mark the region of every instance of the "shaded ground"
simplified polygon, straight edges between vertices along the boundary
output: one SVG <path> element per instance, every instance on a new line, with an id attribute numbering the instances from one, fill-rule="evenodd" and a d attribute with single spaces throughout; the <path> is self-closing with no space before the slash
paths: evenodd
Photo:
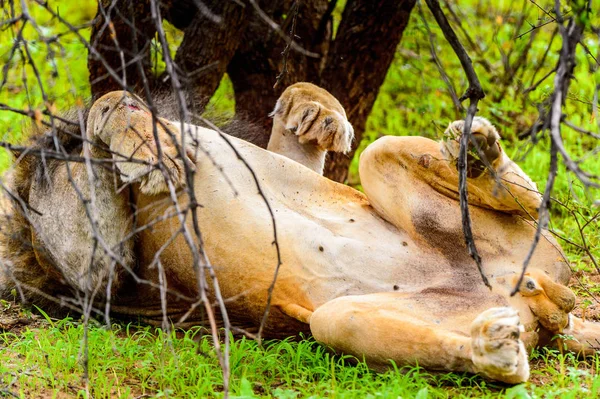
<path id="1" fill-rule="evenodd" d="M 19 334 L 26 328 L 33 329 L 48 326 L 48 323 L 39 315 L 34 313 L 27 309 L 24 309 L 19 305 L 9 301 L 0 300 L 0 333 L 5 332 L 11 332 L 15 334 Z"/>
<path id="2" fill-rule="evenodd" d="M 579 271 L 573 274 L 569 286 L 577 295 L 576 307 L 572 313 L 576 316 L 587 320 L 600 321 L 600 297 L 598 293 L 598 288 L 600 288 L 600 275 L 593 275 L 590 273 Z"/>

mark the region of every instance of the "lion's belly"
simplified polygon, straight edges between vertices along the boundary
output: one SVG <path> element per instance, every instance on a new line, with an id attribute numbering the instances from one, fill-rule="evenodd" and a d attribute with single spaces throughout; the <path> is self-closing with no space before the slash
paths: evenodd
<path id="1" fill-rule="evenodd" d="M 281 260 L 272 302 L 276 307 L 292 303 L 311 310 L 336 297 L 347 295 L 397 291 L 406 292 L 417 292 L 431 286 L 442 285 L 455 277 L 455 271 L 444 257 L 412 240 L 407 234 L 384 221 L 362 202 L 337 200 L 323 201 L 317 196 L 297 194 L 294 200 L 289 198 L 299 190 L 279 190 L 264 184 L 262 188 L 268 198 L 275 220 Z M 197 187 L 197 198 L 202 207 L 197 209 L 199 224 L 207 255 L 217 275 L 222 294 L 233 317 L 258 323 L 263 314 L 269 289 L 275 276 L 278 260 L 272 219 L 262 198 L 256 194 L 254 184 L 235 179 L 237 195 L 216 175 L 207 175 Z M 167 272 L 171 286 L 190 294 L 196 290 L 197 285 L 191 252 L 183 236 L 179 234 L 162 252 L 161 261 Z M 171 218 L 140 235 L 140 248 L 144 248 L 146 265 L 154 260 L 154 254 L 180 229 L 178 218 Z M 138 207 L 149 210 L 140 214 L 140 223 L 145 224 L 169 211 L 149 201 L 143 202 Z M 275 311 L 272 318 L 277 323 L 285 324 L 290 321 Z M 193 236 L 193 228 L 188 218 L 188 227 Z M 184 198 L 180 204 L 185 207 Z"/>
<path id="2" fill-rule="evenodd" d="M 222 293 L 232 314 L 256 323 L 261 319 L 278 263 L 277 248 L 274 244 L 274 217 L 281 260 L 272 302 L 275 307 L 274 317 L 280 307 L 290 303 L 311 310 L 334 298 L 345 295 L 396 291 L 408 293 L 433 292 L 443 295 L 448 290 L 476 293 L 484 300 L 489 295 L 473 262 L 461 248 L 460 219 L 455 223 L 458 234 L 450 235 L 443 229 L 431 229 L 436 236 L 413 240 L 408 233 L 389 224 L 375 213 L 364 196 L 351 188 L 331 182 L 293 161 L 264 151 L 243 142 L 235 142 L 236 147 L 253 169 L 254 175 L 249 170 L 221 140 L 212 136 L 203 137 L 202 145 L 209 154 L 217 154 L 216 162 L 205 156 L 199 157 L 195 182 L 195 195 L 200 206 L 197 210 L 197 219 L 207 255 L 217 275 Z M 161 264 L 165 268 L 170 286 L 193 296 L 198 286 L 191 252 L 182 234 L 177 216 L 153 225 L 152 230 L 144 230 L 140 235 L 142 274 L 147 273 L 149 279 L 157 280 L 156 269 L 148 269 L 157 251 L 161 251 Z M 138 196 L 139 224 L 146 224 L 168 213 L 175 213 L 168 197 L 160 198 Z M 484 252 L 486 266 L 504 262 L 506 255 Z M 191 238 L 197 243 L 189 212 L 186 221 Z M 186 197 L 184 193 L 179 199 L 181 209 L 186 209 Z M 489 226 L 500 228 L 495 220 L 490 219 Z M 460 258 L 449 256 L 456 251 L 462 254 Z M 272 215 L 264 202 L 269 201 Z"/>
<path id="3" fill-rule="evenodd" d="M 455 285 L 456 270 L 440 252 L 425 244 L 412 240 L 407 233 L 389 224 L 375 213 L 363 195 L 348 187 L 334 183 L 286 158 L 269 153 L 237 140 L 235 145 L 255 171 L 261 191 L 269 202 L 276 225 L 281 262 L 273 297 L 275 307 L 293 303 L 311 310 L 334 298 L 345 295 L 395 291 L 416 292 L 432 286 Z M 221 290 L 233 314 L 243 315 L 258 321 L 262 315 L 278 262 L 272 217 L 250 171 L 221 140 L 209 132 L 201 137 L 203 147 L 211 154 L 218 154 L 215 161 L 205 156 L 199 157 L 195 182 L 195 196 L 201 207 L 197 208 L 198 221 L 207 255 L 218 277 Z M 172 238 L 181 229 L 178 217 L 173 217 L 141 232 L 138 247 L 143 248 L 142 266 L 150 279 L 156 279 L 156 269 L 145 269 L 153 262 L 156 251 L 162 251 L 160 257 L 171 287 L 193 294 L 197 286 L 192 254 L 182 234 Z M 168 198 L 138 197 L 139 224 L 146 224 L 166 214 L 175 212 Z M 186 195 L 179 197 L 181 209 L 186 209 Z M 194 230 L 188 213 L 187 224 L 192 236 Z"/>

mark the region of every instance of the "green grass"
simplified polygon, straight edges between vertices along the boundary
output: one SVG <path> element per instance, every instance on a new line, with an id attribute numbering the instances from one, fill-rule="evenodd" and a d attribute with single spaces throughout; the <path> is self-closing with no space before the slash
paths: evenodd
<path id="1" fill-rule="evenodd" d="M 90 372 L 88 384 L 82 380 L 80 344 L 83 331 L 83 324 L 66 319 L 53 322 L 44 328 L 29 330 L 16 334 L 0 334 L 0 389 L 7 389 L 19 397 L 65 397 L 58 394 L 75 397 L 128 398 L 141 396 L 186 398 L 222 397 L 223 383 L 218 363 L 209 338 L 202 337 L 199 329 L 168 334 L 159 329 L 116 325 L 110 330 L 99 327 L 89 327 Z M 594 378 L 600 364 L 597 358 L 584 363 L 571 356 L 549 351 L 535 352 L 531 359 L 537 366 L 531 379 L 538 382 L 511 387 L 486 381 L 476 376 L 450 373 L 434 374 L 418 368 L 392 369 L 385 373 L 376 373 L 354 358 L 332 355 L 327 348 L 309 339 L 298 341 L 266 341 L 261 348 L 255 341 L 243 338 L 234 340 L 231 349 L 231 395 L 236 398 L 390 398 L 407 397 L 430 398 L 467 397 L 496 397 L 500 394 L 508 398 L 549 397 L 573 398 L 596 397 L 600 389 L 600 379 Z"/>
<path id="2" fill-rule="evenodd" d="M 222 397 L 222 377 L 211 343 L 196 330 L 169 335 L 153 328 L 116 325 L 110 330 L 92 325 L 89 330 L 89 383 L 82 382 L 81 347 L 84 326 L 78 322 L 66 318 L 16 333 L 0 333 L 0 397 L 15 394 L 19 397 L 151 397 Z M 432 375 L 420 369 L 392 370 L 382 374 L 373 373 L 362 363 L 349 366 L 347 358 L 333 356 L 322 346 L 311 340 L 266 342 L 262 348 L 248 339 L 236 339 L 231 347 L 232 393 L 239 398 L 264 397 L 290 398 L 311 397 L 361 398 L 434 397 L 597 397 L 600 384 L 598 358 L 584 363 L 569 355 L 546 351 L 533 353 L 534 372 L 531 382 L 515 387 L 500 386 L 470 375 L 448 374 Z M 530 37 L 514 38 L 530 27 L 526 22 L 519 32 L 514 28 L 524 3 L 529 22 L 536 24 L 543 16 L 530 2 L 488 1 L 468 0 L 460 3 L 457 14 L 463 17 L 463 26 L 476 45 L 467 47 L 488 97 L 480 103 L 480 114 L 489 118 L 500 130 L 508 152 L 543 190 L 549 167 L 548 140 L 544 138 L 528 152 L 530 144 L 516 140 L 516 135 L 536 120 L 538 104 L 552 92 L 552 76 L 526 97 L 522 91 L 556 64 L 560 40 L 555 40 L 551 52 L 535 74 L 551 36 L 552 24 L 539 30 L 524 66 L 514 74 L 507 74 L 501 56 L 513 50 L 510 60 L 515 63 Z M 351 167 L 350 182 L 358 185 L 357 156 L 367 145 L 381 135 L 422 135 L 437 139 L 450 121 L 464 116 L 456 111 L 429 53 L 429 39 L 423 22 L 415 10 L 368 122 L 363 141 Z M 32 69 L 22 52 L 14 55 L 6 85 L 0 92 L 0 103 L 22 110 L 65 109 L 89 97 L 86 49 L 72 34 L 66 34 L 49 46 L 39 41 L 39 33 L 29 27 L 24 31 L 32 55 L 40 69 L 49 103 L 44 103 Z M 552 230 L 581 246 L 582 241 L 578 227 L 600 210 L 592 204 L 600 198 L 598 191 L 584 189 L 574 176 L 561 167 L 553 196 L 568 207 L 555 204 L 552 209 Z M 570 121 L 598 133 L 597 119 L 592 106 L 594 87 L 600 83 L 600 73 L 593 67 L 589 56 L 582 51 L 577 54 L 578 65 L 565 111 Z M 436 52 L 460 96 L 467 85 L 459 64 L 425 9 L 429 25 L 436 36 Z M 208 116 L 226 119 L 233 115 L 234 104 L 231 83 L 225 78 L 207 109 Z M 52 4 L 74 25 L 83 25 L 95 16 L 95 4 L 63 1 Z M 559 240 L 576 271 L 581 271 L 590 292 L 600 294 L 600 289 L 588 279 L 594 269 L 587 254 L 579 248 Z M 23 141 L 22 133 L 31 122 L 14 112 L 0 112 L 1 140 Z M 575 159 L 598 148 L 598 143 L 565 128 L 565 144 Z M 45 35 L 64 33 L 67 29 L 31 3 L 30 10 Z M 7 64 L 16 31 L 12 28 L 0 30 L 0 59 Z M 591 223 L 585 230 L 587 243 L 596 257 L 600 257 L 600 230 L 597 223 Z M 600 159 L 594 155 L 581 164 L 589 171 L 600 172 Z M 584 39 L 593 54 L 598 54 L 599 38 L 590 36 Z M 0 151 L 0 172 L 9 167 L 11 161 L 7 154 Z M 172 27 L 167 32 L 176 41 L 181 39 Z M 157 57 L 156 72 L 164 68 Z M 82 29 L 82 35 L 89 38 L 89 29 Z M 459 31 L 463 43 L 467 43 L 465 35 Z M 0 306 L 13 307 L 12 303 L 4 302 Z"/>

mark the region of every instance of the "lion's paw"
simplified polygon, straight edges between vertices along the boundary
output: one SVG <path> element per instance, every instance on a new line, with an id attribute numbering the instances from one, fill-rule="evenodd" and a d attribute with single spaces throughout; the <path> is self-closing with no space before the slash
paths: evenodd
<path id="1" fill-rule="evenodd" d="M 286 130 L 296 135 L 300 144 L 315 144 L 322 150 L 341 152 L 349 152 L 354 135 L 354 130 L 347 118 L 344 110 L 340 103 L 327 91 L 309 83 L 301 83 L 290 86 L 285 91 L 277 102 L 276 106 L 271 115 L 274 119 L 274 124 L 282 124 Z"/>
<path id="2" fill-rule="evenodd" d="M 490 309 L 480 314 L 472 323 L 471 332 L 472 360 L 476 368 L 477 372 L 488 378 L 512 384 L 521 383 L 527 381 L 529 377 L 529 366 L 527 353 L 523 343 L 520 339 L 520 333 L 522 329 L 517 311 L 509 307 L 499 307 Z"/>
<path id="3" fill-rule="evenodd" d="M 176 190 L 185 185 L 185 163 L 192 168 L 195 163 L 193 147 L 187 146 L 183 159 L 179 154 L 182 148 L 176 141 L 176 127 L 166 120 L 158 117 L 156 127 L 156 132 L 160 145 L 156 142 L 152 115 L 145 105 L 126 92 L 111 92 L 96 101 L 91 108 L 88 118 L 88 136 L 92 141 L 104 143 L 110 150 L 120 173 L 121 180 L 125 183 L 139 182 L 141 191 L 145 194 L 152 195 L 169 191 L 168 179 Z"/>
<path id="4" fill-rule="evenodd" d="M 500 137 L 496 129 L 487 119 L 480 117 L 474 117 L 471 127 L 472 139 L 476 142 L 476 146 L 471 143 L 470 148 L 473 150 L 468 159 L 469 167 L 472 171 L 469 177 L 478 177 L 483 172 L 486 163 L 493 165 L 496 160 L 500 158 L 502 151 L 499 141 Z M 455 161 L 459 158 L 460 142 L 460 137 L 462 136 L 465 120 L 458 120 L 451 123 L 444 133 L 445 137 L 443 141 L 442 150 L 451 161 Z M 477 146 L 480 149 L 486 162 L 482 162 L 479 158 L 483 158 L 477 150 Z"/>

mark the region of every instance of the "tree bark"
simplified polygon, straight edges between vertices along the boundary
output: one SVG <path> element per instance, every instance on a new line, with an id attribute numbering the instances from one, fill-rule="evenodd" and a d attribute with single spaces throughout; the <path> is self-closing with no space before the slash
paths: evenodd
<path id="1" fill-rule="evenodd" d="M 234 87 L 236 103 L 236 115 L 259 125 L 265 133 L 255 144 L 265 148 L 268 142 L 271 129 L 271 119 L 267 116 L 273 108 L 280 94 L 287 86 L 300 81 L 318 82 L 319 64 L 320 58 L 308 57 L 292 49 L 288 52 L 287 57 L 283 54 L 287 44 L 257 13 L 253 11 L 241 45 L 232 59 L 227 69 Z M 327 9 L 328 0 L 307 0 L 298 2 L 299 6 L 294 39 L 303 49 L 313 52 L 322 53 L 326 50 L 325 40 L 315 41 L 320 22 Z M 291 9 L 294 2 L 289 0 L 279 0 L 266 5 L 260 5 L 262 10 L 279 25 L 284 33 L 288 35 L 292 27 L 295 12 Z M 285 62 L 287 71 L 276 88 L 274 86 Z"/>
<path id="2" fill-rule="evenodd" d="M 142 78 L 135 58 L 141 59 L 146 76 L 151 78 L 150 51 L 150 42 L 156 31 L 150 15 L 150 2 L 146 0 L 141 0 L 133 2 L 121 0 L 116 2 L 115 6 L 111 9 L 112 0 L 101 0 L 98 4 L 98 11 L 92 28 L 91 43 L 103 57 L 110 68 L 125 81 L 128 87 L 135 90 L 141 88 Z M 88 58 L 88 68 L 93 101 L 109 91 L 125 89 L 121 84 L 110 76 L 101 60 L 90 54 Z M 125 63 L 125 69 L 121 57 L 122 50 Z"/>
<path id="3" fill-rule="evenodd" d="M 217 88 L 223 76 L 230 61 L 241 42 L 248 20 L 247 15 L 248 5 L 244 6 L 234 1 L 214 0 L 210 2 L 204 0 L 204 5 L 219 19 L 211 18 L 201 11 L 197 12 L 190 24 L 185 30 L 184 38 L 175 56 L 175 62 L 183 71 L 182 79 L 185 88 L 189 88 L 186 93 L 188 107 L 194 114 L 201 114 Z"/>
<path id="4" fill-rule="evenodd" d="M 355 130 L 355 141 L 349 154 L 331 154 L 325 168 L 325 175 L 335 181 L 344 182 L 347 178 L 349 164 L 362 138 L 368 116 L 373 106 L 380 87 L 384 80 L 388 69 L 394 57 L 396 49 L 409 20 L 410 13 L 415 4 L 416 0 L 348 0 L 337 34 L 329 52 L 325 68 L 322 74 L 320 83 L 342 103 Z"/>

